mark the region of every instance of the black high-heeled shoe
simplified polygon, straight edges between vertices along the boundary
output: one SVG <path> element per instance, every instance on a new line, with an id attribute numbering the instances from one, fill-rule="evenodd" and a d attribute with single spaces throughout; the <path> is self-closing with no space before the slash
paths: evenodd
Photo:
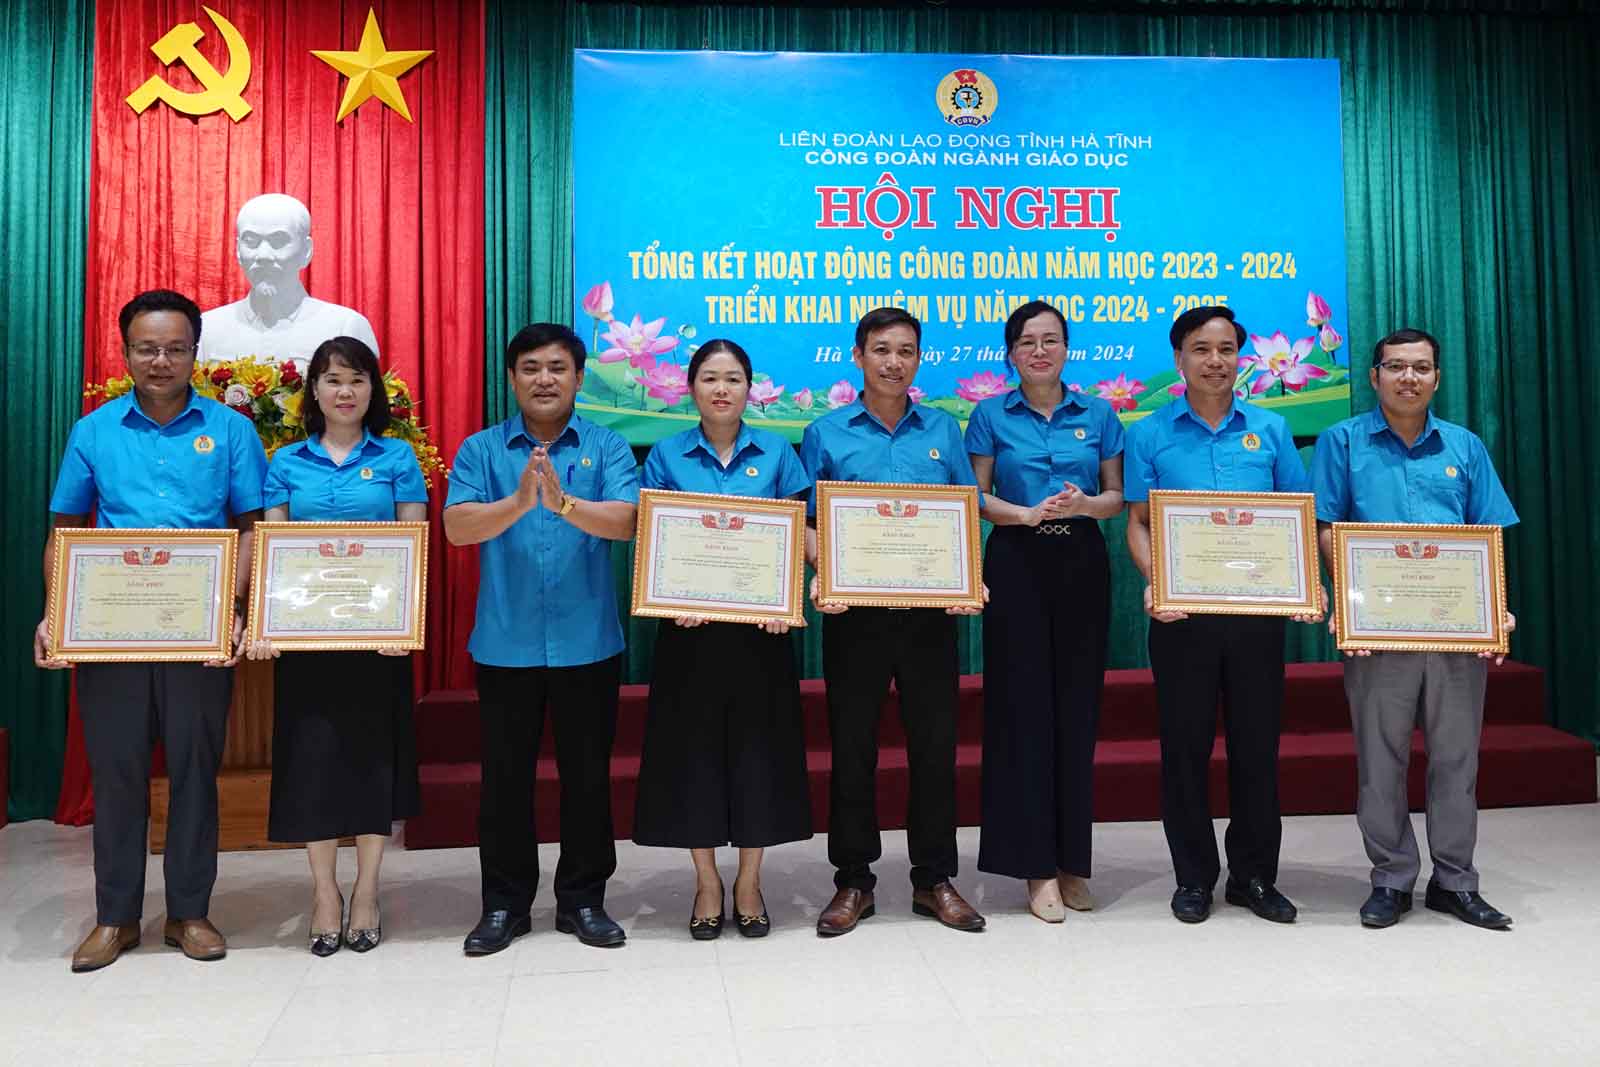
<path id="1" fill-rule="evenodd" d="M 750 938 L 758 938 L 767 936 L 771 929 L 771 922 L 762 897 L 762 909 L 759 915 L 747 915 L 736 910 L 736 916 L 739 932 L 742 936 Z"/>
<path id="2" fill-rule="evenodd" d="M 358 929 L 352 928 L 348 929 L 345 935 L 345 943 L 353 952 L 364 953 L 376 948 L 380 944 L 382 936 L 381 919 L 381 909 L 376 909 L 378 914 L 374 927 Z"/>
<path id="3" fill-rule="evenodd" d="M 345 901 L 340 892 L 340 915 L 339 928 L 332 931 L 319 932 L 313 929 L 310 933 L 309 947 L 312 954 L 320 958 L 331 956 L 339 950 L 343 934 Z"/>
<path id="4" fill-rule="evenodd" d="M 719 903 L 719 911 L 716 916 L 708 917 L 697 917 L 692 912 L 689 924 L 689 930 L 693 939 L 700 940 L 710 940 L 718 938 L 722 932 L 725 916 L 725 906 Z"/>

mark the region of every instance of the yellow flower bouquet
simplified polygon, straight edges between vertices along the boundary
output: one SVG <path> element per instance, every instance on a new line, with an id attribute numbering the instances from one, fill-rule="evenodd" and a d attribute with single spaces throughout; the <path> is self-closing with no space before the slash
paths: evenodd
<path id="1" fill-rule="evenodd" d="M 302 414 L 305 379 L 292 363 L 277 364 L 251 355 L 234 359 L 196 364 L 190 381 L 197 394 L 227 405 L 251 420 L 269 457 L 279 448 L 305 438 Z M 416 405 L 407 383 L 392 371 L 385 373 L 383 381 L 390 405 L 391 423 L 385 435 L 402 439 L 413 447 L 428 488 L 432 489 L 435 475 L 448 475 L 438 449 L 416 418 Z M 86 385 L 84 396 L 102 402 L 124 395 L 133 388 L 132 378 L 126 375 Z"/>

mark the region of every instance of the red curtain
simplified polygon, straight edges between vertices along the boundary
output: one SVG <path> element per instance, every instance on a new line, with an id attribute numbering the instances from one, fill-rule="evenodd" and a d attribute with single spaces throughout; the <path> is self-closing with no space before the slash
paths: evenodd
<path id="1" fill-rule="evenodd" d="M 230 57 L 220 34 L 197 2 L 100 0 L 96 11 L 90 226 L 87 262 L 85 375 L 95 381 L 123 372 L 116 313 L 134 293 L 157 286 L 177 289 L 208 308 L 240 298 L 248 291 L 233 252 L 233 218 L 244 201 L 263 192 L 289 192 L 311 209 L 314 258 L 304 277 L 311 295 L 359 309 L 373 323 L 385 366 L 396 370 L 411 384 L 423 418 L 448 461 L 466 435 L 482 428 L 484 346 L 484 36 L 482 3 L 399 0 L 372 3 L 387 50 L 434 49 L 434 53 L 399 78 L 413 121 L 408 123 L 374 96 L 339 123 L 334 122 L 348 80 L 310 50 L 358 50 L 370 5 L 311 0 L 240 0 L 216 7 L 236 28 L 250 51 L 252 72 L 242 97 L 254 109 L 237 124 L 221 111 L 194 119 L 160 102 L 136 116 L 125 98 L 154 73 L 178 90 L 200 91 L 202 87 L 181 63 L 165 68 L 149 48 L 175 25 L 193 20 L 205 34 L 197 48 L 219 72 L 229 69 Z M 468 555 L 448 548 L 438 518 L 446 487 L 435 485 L 428 602 L 428 650 L 419 669 L 419 690 L 472 685 L 465 645 L 475 604 L 476 572 Z M 92 820 L 92 800 L 79 723 L 72 721 L 57 820 L 79 824 Z"/>

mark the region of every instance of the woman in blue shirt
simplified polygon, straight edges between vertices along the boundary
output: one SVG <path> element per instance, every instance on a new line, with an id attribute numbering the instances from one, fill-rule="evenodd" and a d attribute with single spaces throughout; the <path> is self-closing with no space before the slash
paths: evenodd
<path id="1" fill-rule="evenodd" d="M 716 866 L 715 848 L 730 843 L 741 850 L 733 894 L 739 933 L 751 937 L 765 936 L 771 927 L 759 884 L 763 848 L 812 836 L 800 694 L 787 623 L 736 624 L 686 617 L 662 621 L 657 633 L 649 713 L 641 759 L 634 837 L 638 844 L 691 849 L 698 887 L 689 927 L 695 940 L 719 937 L 724 923 L 724 887 Z M 645 461 L 641 481 L 643 488 L 783 499 L 802 496 L 811 486 L 792 446 L 776 434 L 744 425 L 743 419 L 752 380 L 751 360 L 737 343 L 713 339 L 694 353 L 687 374 L 701 423 L 656 444 Z"/>
<path id="2" fill-rule="evenodd" d="M 982 516 L 995 525 L 985 551 L 984 570 L 991 597 L 984 614 L 984 732 L 979 870 L 1027 880 L 1030 911 L 1045 922 L 1062 922 L 1066 907 L 1086 911 L 1094 906 L 1086 882 L 1090 874 L 1094 753 L 1109 626 L 1109 562 L 1099 521 L 1122 511 L 1122 426 L 1108 401 L 1067 389 L 1061 380 L 1069 334 L 1063 316 L 1047 302 L 1034 301 L 1015 310 L 1004 327 L 1007 353 L 1021 380 L 1020 388 L 980 402 L 969 419 L 965 442 L 984 501 Z"/>
<path id="3" fill-rule="evenodd" d="M 343 943 L 361 953 L 376 947 L 381 938 L 378 898 L 380 865 L 392 822 L 418 813 L 417 766 L 412 722 L 411 663 L 407 652 L 302 652 L 276 660 L 270 841 L 306 842 L 314 891 L 309 947 L 319 957 L 339 950 L 345 912 L 335 870 L 339 838 L 356 837 L 358 869 Z M 382 436 L 391 418 L 377 357 L 363 341 L 342 335 L 319 344 L 307 369 L 303 408 L 307 439 L 279 449 L 271 459 L 263 494 L 267 521 L 425 521 L 427 489 L 413 450 L 404 440 Z M 251 659 L 277 657 L 279 651 L 263 640 L 248 650 Z"/>

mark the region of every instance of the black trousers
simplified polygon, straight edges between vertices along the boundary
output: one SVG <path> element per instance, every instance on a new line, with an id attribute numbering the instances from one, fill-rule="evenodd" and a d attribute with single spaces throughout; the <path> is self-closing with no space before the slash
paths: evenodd
<path id="1" fill-rule="evenodd" d="M 981 842 L 978 869 L 1015 878 L 1051 879 L 1060 871 L 1086 878 L 1091 874 L 1094 754 L 1105 666 L 1109 615 L 1109 562 L 1104 538 L 1097 521 L 1083 518 L 1036 529 L 1020 526 L 997 527 L 990 535 L 983 568 L 992 599 L 985 610 L 983 639 L 985 668 Z"/>
<path id="2" fill-rule="evenodd" d="M 95 795 L 94 847 L 97 923 L 104 925 L 136 924 L 142 919 L 145 888 L 151 759 L 157 739 L 164 745 L 170 786 L 168 828 L 163 867 L 167 918 L 190 919 L 207 917 L 217 870 L 217 776 L 223 755 L 234 670 L 186 663 L 84 663 L 77 668 L 77 692 Z"/>
<path id="3" fill-rule="evenodd" d="M 482 732 L 482 790 L 478 820 L 483 909 L 527 913 L 538 888 L 539 868 L 533 809 L 536 766 L 547 706 L 552 711 L 557 764 L 560 780 L 560 855 L 553 884 L 559 909 L 603 905 L 605 884 L 617 866 L 610 798 L 610 761 L 617 719 L 621 660 L 619 655 L 593 664 L 554 668 L 510 668 L 477 664 Z"/>
<path id="4" fill-rule="evenodd" d="M 712 848 L 730 844 L 742 848 L 761 848 L 808 838 L 812 835 L 802 705 L 790 636 L 770 634 L 747 623 L 712 623 L 689 629 L 663 619 L 658 626 L 647 724 L 642 748 L 633 837 L 638 844 L 684 848 Z"/>
<path id="5" fill-rule="evenodd" d="M 879 717 L 892 678 L 897 689 L 907 744 L 910 780 L 907 831 L 912 883 L 917 889 L 926 889 L 957 874 L 955 787 L 956 721 L 959 683 L 955 618 L 933 609 L 856 608 L 824 618 L 824 664 L 832 748 L 830 801 L 829 858 L 836 868 L 836 887 L 872 890 L 877 882 L 870 865 L 882 856 L 876 807 Z"/>
<path id="6" fill-rule="evenodd" d="M 1156 686 L 1161 733 L 1163 822 L 1179 885 L 1212 888 L 1221 872 L 1209 806 L 1208 767 L 1215 736 L 1218 696 L 1222 702 L 1228 766 L 1230 821 L 1224 838 L 1230 877 L 1242 883 L 1257 875 L 1270 883 L 1276 881 L 1281 835 L 1278 789 L 1278 756 L 1284 681 L 1284 618 L 1200 614 L 1175 623 L 1150 622 L 1149 649 Z"/>

